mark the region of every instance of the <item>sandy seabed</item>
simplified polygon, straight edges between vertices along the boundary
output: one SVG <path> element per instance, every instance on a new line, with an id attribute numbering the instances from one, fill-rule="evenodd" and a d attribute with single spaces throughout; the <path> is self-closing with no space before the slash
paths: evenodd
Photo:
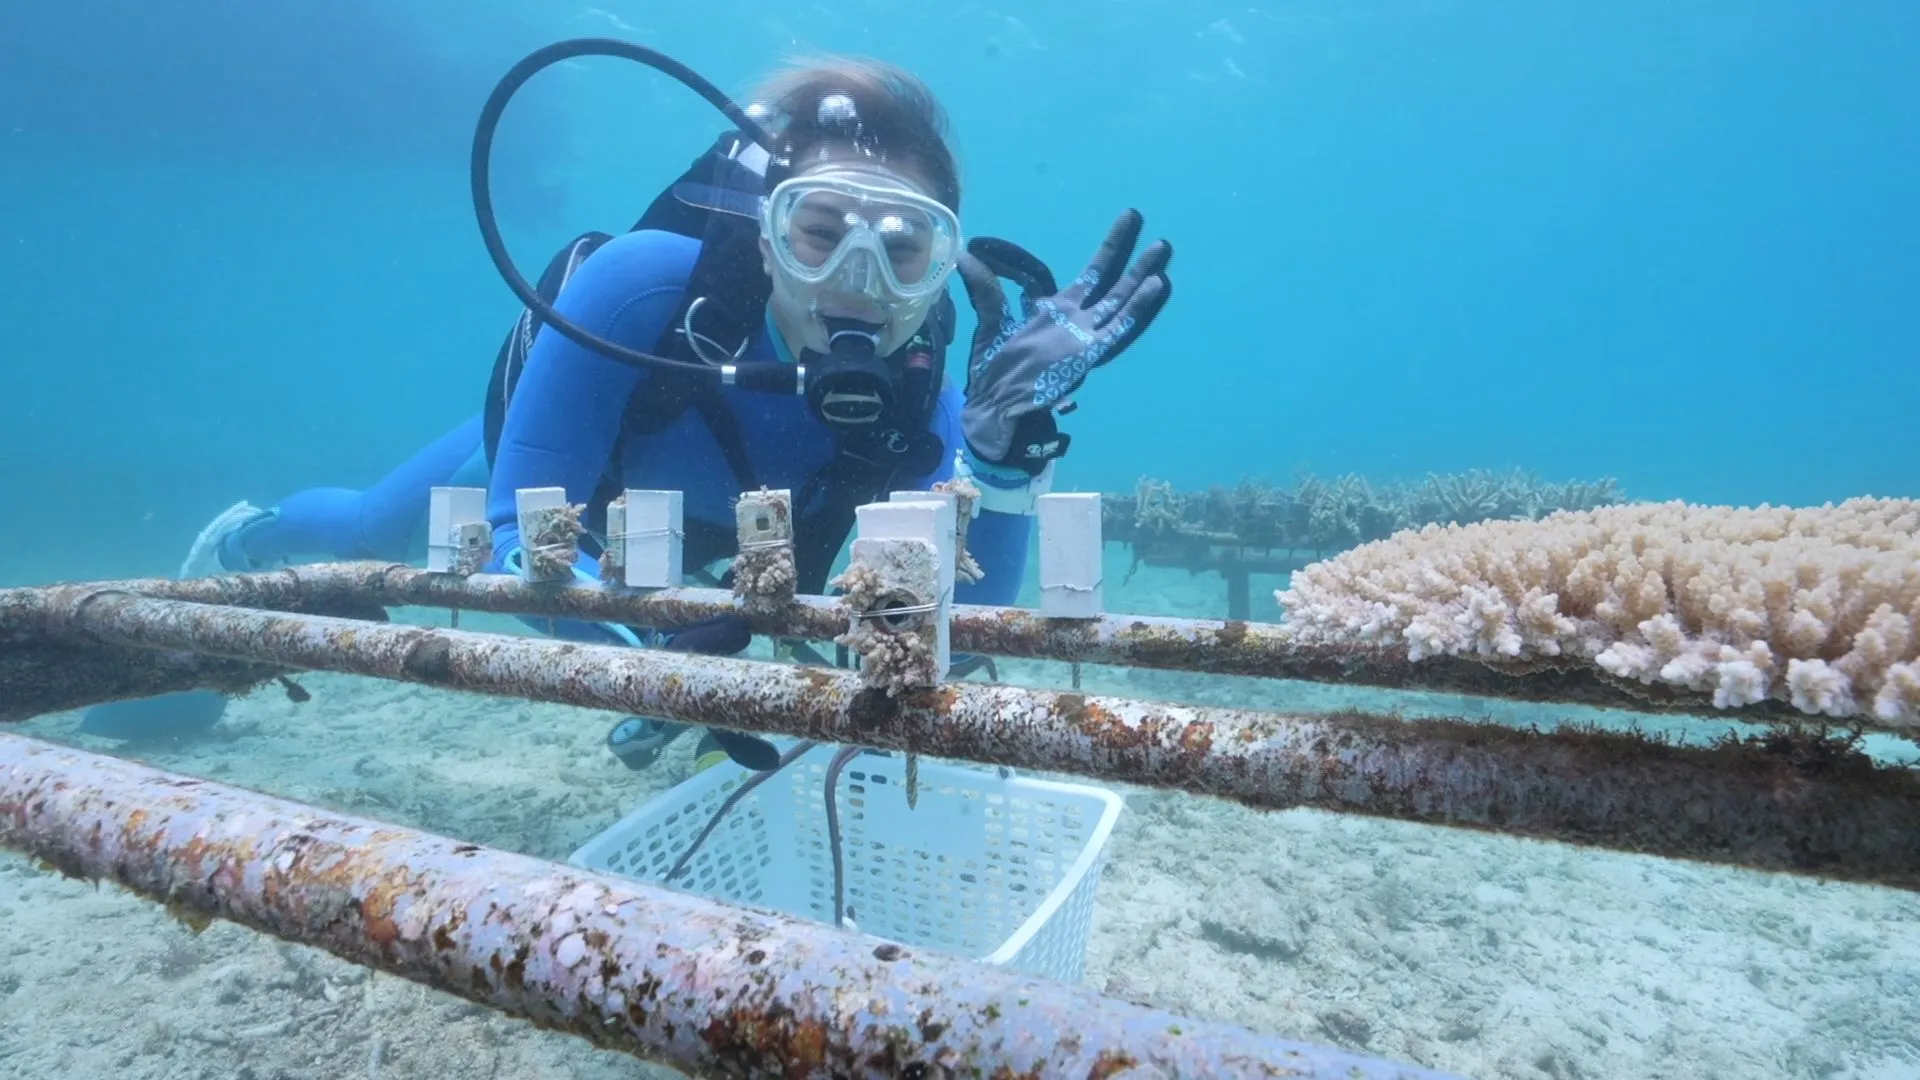
<path id="1" fill-rule="evenodd" d="M 1301 810 L 1268 814 L 1191 796 L 1119 787 L 1127 799 L 1100 886 L 1085 979 L 1110 993 L 1194 1015 L 1484 1078 L 1831 1078 L 1913 1080 L 1920 1062 L 1920 895 Z M 0 1077 L 105 1080 L 484 1080 L 488 1078 L 624 1078 L 679 1075 L 306 948 L 218 922 L 197 935 L 156 905 L 116 889 L 62 879 L 9 854 L 0 858 Z M 693 739 L 682 739 L 649 771 L 626 771 L 602 747 L 614 715 L 317 673 L 302 679 L 314 699 L 298 706 L 272 691 L 235 702 L 210 736 L 174 745 L 120 745 L 75 734 L 77 715 L 47 716 L 13 730 L 497 847 L 560 860 L 639 803 L 689 775 Z M 1087 689 L 1188 701 L 1310 709 L 1364 700 L 1331 688 L 1087 668 Z M 1183 575 L 1143 573 L 1120 610 L 1206 614 Z M 1523 710 L 1437 697 L 1425 706 L 1445 714 L 1537 719 Z M 1064 685 L 1063 665 L 1002 663 L 1007 682 Z M 513 630 L 512 623 L 466 617 L 466 628 Z M 444 616 L 411 611 L 402 616 L 444 624 Z"/>

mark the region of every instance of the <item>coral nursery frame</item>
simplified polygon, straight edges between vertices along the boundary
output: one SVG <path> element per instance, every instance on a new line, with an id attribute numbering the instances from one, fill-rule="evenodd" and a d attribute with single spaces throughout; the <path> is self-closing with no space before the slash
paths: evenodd
<path id="1" fill-rule="evenodd" d="M 746 495 L 738 526 L 756 569 L 731 590 L 684 587 L 678 546 L 680 501 L 673 493 L 626 492 L 610 516 L 602 583 L 581 581 L 530 556 L 518 575 L 479 574 L 488 539 L 471 491 L 436 489 L 428 569 L 351 562 L 196 580 L 131 580 L 0 590 L 0 721 L 198 687 L 243 694 L 299 671 L 326 671 L 1190 791 L 1264 808 L 1309 807 L 1909 889 L 1920 888 L 1920 775 L 1867 759 L 1851 730 L 1837 732 L 1774 701 L 1733 710 L 1754 732 L 1690 745 L 1584 725 L 1544 729 L 1354 712 L 1303 714 L 1179 705 L 1080 692 L 1078 664 L 1110 664 L 1662 712 L 1714 713 L 1702 695 L 1671 687 L 1626 685 L 1588 667 L 1436 656 L 1415 663 L 1388 649 L 1299 644 L 1274 624 L 1110 615 L 1101 610 L 1103 522 L 1114 519 L 1095 494 L 1044 497 L 1038 610 L 953 605 L 953 580 L 964 572 L 969 492 L 904 493 L 863 510 L 843 596 L 793 595 L 786 493 Z M 0 734 L 0 842 L 73 875 L 116 882 L 159 901 L 258 928 L 697 1075 L 1118 1075 L 1138 1067 L 1172 1075 L 1435 1076 L 1439 1074 L 1195 1020 L 846 932 L 244 791 L 22 736 Z M 598 646 L 386 622 L 387 607 L 422 606 L 672 629 L 731 612 L 778 640 L 840 642 L 862 656 L 858 670 Z M 946 678 L 949 652 L 1072 663 L 1076 689 L 1046 690 Z M 522 492 L 522 535 L 570 540 L 581 515 L 549 492 Z"/>

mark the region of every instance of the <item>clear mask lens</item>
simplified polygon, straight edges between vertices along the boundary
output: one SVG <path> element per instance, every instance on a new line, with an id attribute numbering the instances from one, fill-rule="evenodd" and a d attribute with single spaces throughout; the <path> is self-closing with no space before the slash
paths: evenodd
<path id="1" fill-rule="evenodd" d="M 768 237 L 784 269 L 790 276 L 809 284 L 831 283 L 835 289 L 878 297 L 888 293 L 901 300 L 927 295 L 943 287 L 960 245 L 958 220 L 942 204 L 910 191 L 838 175 L 794 178 L 781 184 L 769 198 L 765 223 Z"/>

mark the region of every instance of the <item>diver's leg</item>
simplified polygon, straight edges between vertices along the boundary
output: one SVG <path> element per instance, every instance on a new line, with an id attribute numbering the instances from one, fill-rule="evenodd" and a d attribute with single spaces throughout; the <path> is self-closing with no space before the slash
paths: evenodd
<path id="1" fill-rule="evenodd" d="M 296 492 L 271 509 L 256 508 L 243 501 L 225 511 L 201 532 L 181 569 L 181 577 L 263 569 L 299 558 L 372 559 L 406 561 L 423 538 L 431 487 L 459 483 L 486 486 L 481 418 L 474 417 L 432 442 L 367 491 L 339 488 L 314 488 Z"/>
<path id="2" fill-rule="evenodd" d="M 363 558 L 400 561 L 425 558 L 431 488 L 438 486 L 460 486 L 487 487 L 482 418 L 476 415 L 435 441 L 369 489 L 361 500 L 359 536 Z"/>

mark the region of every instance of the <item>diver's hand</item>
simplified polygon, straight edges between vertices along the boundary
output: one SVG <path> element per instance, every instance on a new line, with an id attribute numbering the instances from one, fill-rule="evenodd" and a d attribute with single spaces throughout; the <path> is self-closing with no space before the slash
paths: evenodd
<path id="1" fill-rule="evenodd" d="M 971 451 L 982 461 L 1039 475 L 1051 460 L 1065 454 L 1070 438 L 1059 432 L 1053 418 L 1056 408 L 1063 412 L 1089 372 L 1116 357 L 1146 330 L 1172 294 L 1165 270 L 1173 250 L 1163 239 L 1151 242 L 1130 268 L 1125 267 L 1139 238 L 1144 220 L 1136 210 L 1122 213 L 1083 273 L 1057 293 L 1045 269 L 1004 264 L 995 248 L 975 244 L 958 258 L 958 269 L 979 319 L 969 365 L 962 429 Z M 1003 273 L 1025 286 L 1021 312 L 1010 311 L 999 277 Z"/>

